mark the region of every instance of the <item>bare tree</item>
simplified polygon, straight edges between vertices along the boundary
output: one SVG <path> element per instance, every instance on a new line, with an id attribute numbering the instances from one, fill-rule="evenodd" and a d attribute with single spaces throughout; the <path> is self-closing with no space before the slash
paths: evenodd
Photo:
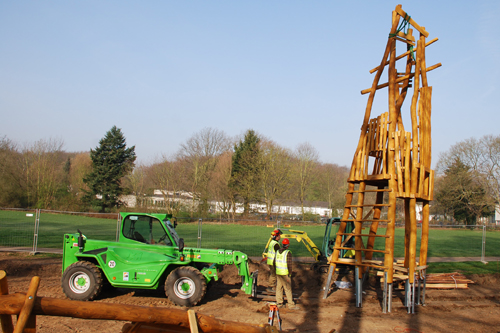
<path id="1" fill-rule="evenodd" d="M 293 165 L 291 152 L 271 141 L 267 140 L 262 140 L 261 143 L 261 182 L 263 197 L 266 207 L 267 215 L 270 216 L 272 212 L 273 205 L 290 189 L 291 185 L 292 169 Z"/>
<path id="2" fill-rule="evenodd" d="M 228 219 L 235 217 L 236 195 L 230 186 L 232 166 L 232 152 L 229 151 L 222 154 L 219 159 L 216 169 L 214 170 L 211 189 L 211 195 L 218 205 L 217 209 L 227 216 Z"/>
<path id="3" fill-rule="evenodd" d="M 306 201 L 307 196 L 309 192 L 310 186 L 314 178 L 314 171 L 318 163 L 319 155 L 317 151 L 311 144 L 306 142 L 307 143 L 300 144 L 296 149 L 295 156 L 297 160 L 296 171 L 296 179 L 298 183 L 298 197 L 300 201 L 301 205 L 302 218 L 305 220 L 304 202 Z"/>
<path id="4" fill-rule="evenodd" d="M 163 156 L 161 161 L 155 163 L 149 168 L 148 172 L 153 188 L 159 190 L 162 194 L 167 212 L 174 215 L 178 214 L 182 207 L 179 198 L 179 193 L 182 192 L 184 176 L 186 172 L 184 163 L 180 160 L 176 160 L 173 158 L 168 158 L 167 156 Z"/>
<path id="5" fill-rule="evenodd" d="M 26 145 L 23 150 L 24 167 L 23 169 L 26 182 L 27 190 L 28 205 L 34 205 L 39 208 L 49 208 L 55 198 L 55 194 L 58 188 L 60 181 L 63 177 L 62 168 L 64 164 L 62 148 L 63 144 L 62 140 L 51 139 L 47 140 L 42 139 L 30 145 Z"/>
<path id="6" fill-rule="evenodd" d="M 21 207 L 25 202 L 25 195 L 22 184 L 22 177 L 19 172 L 20 168 L 19 162 L 22 161 L 22 157 L 17 149 L 17 145 L 9 139 L 5 137 L 0 138 L 0 189 L 1 187 L 0 195 L 0 206 L 7 207 Z"/>
<path id="7" fill-rule="evenodd" d="M 65 209 L 70 209 L 75 210 L 82 209 L 84 205 L 82 198 L 89 189 L 82 179 L 92 170 L 92 163 L 89 152 L 80 152 L 76 153 L 71 153 L 66 162 L 63 168 L 66 177 L 65 184 L 66 188 L 65 195 L 58 195 L 58 201 L 63 200 L 65 201 L 59 204 L 63 205 Z"/>
<path id="8" fill-rule="evenodd" d="M 186 143 L 182 144 L 179 153 L 180 158 L 184 159 L 189 164 L 190 185 L 193 196 L 193 209 L 197 199 L 200 203 L 198 206 L 200 213 L 204 214 L 208 211 L 209 189 L 212 174 L 217 165 L 218 159 L 223 153 L 229 151 L 232 143 L 224 132 L 210 128 L 204 128 L 199 132 L 194 134 L 188 139 Z"/>
<path id="9" fill-rule="evenodd" d="M 146 184 L 146 167 L 141 164 L 136 165 L 132 172 L 126 175 L 124 178 L 125 187 L 129 189 L 131 193 L 135 198 L 137 208 L 138 207 L 142 207 L 144 203 L 145 192 Z"/>
<path id="10" fill-rule="evenodd" d="M 328 203 L 329 208 L 332 209 L 333 216 L 338 216 L 337 212 L 343 208 L 345 201 L 345 196 L 347 189 L 347 180 L 349 172 L 348 168 L 344 166 L 340 166 L 336 164 L 325 163 L 318 166 L 318 172 L 319 188 L 322 198 L 325 198 Z"/>

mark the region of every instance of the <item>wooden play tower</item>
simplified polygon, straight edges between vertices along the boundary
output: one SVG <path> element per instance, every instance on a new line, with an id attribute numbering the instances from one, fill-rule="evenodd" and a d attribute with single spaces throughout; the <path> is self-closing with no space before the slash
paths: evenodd
<path id="1" fill-rule="evenodd" d="M 434 172 L 431 168 L 431 105 L 432 87 L 428 85 L 427 73 L 441 65 L 426 66 L 426 47 L 435 42 L 437 38 L 426 43 L 429 33 L 412 18 L 398 5 L 392 13 L 392 25 L 381 64 L 369 72 L 375 75 L 371 88 L 363 90 L 361 94 L 369 94 L 359 140 L 351 167 L 343 215 L 337 236 L 333 254 L 329 258 L 329 274 L 324 296 L 327 297 L 337 264 L 355 265 L 356 306 L 361 307 L 363 279 L 369 269 L 379 270 L 384 279 L 383 312 L 390 312 L 394 275 L 405 280 L 405 303 L 409 313 L 413 313 L 415 301 L 419 304 L 421 281 L 425 282 L 425 272 L 427 260 L 429 212 L 429 203 L 433 197 Z M 404 248 L 404 262 L 395 262 L 394 253 L 396 218 L 396 205 L 403 202 L 404 213 Z M 375 94 L 388 90 L 388 111 L 370 119 Z M 340 258 L 341 250 L 349 249 L 342 244 L 342 236 L 355 239 L 355 259 Z M 417 254 L 417 203 L 421 209 L 421 233 L 419 254 Z M 409 104 L 409 115 L 403 114 L 403 103 L 410 91 L 414 91 Z M 350 233 L 346 233 L 346 224 L 354 222 L 355 229 Z M 385 68 L 388 75 L 387 83 L 380 83 Z M 398 55 L 396 45 L 404 46 L 404 51 Z M 411 126 L 404 127 L 403 118 L 410 120 Z M 419 37 L 413 37 L 413 28 L 419 33 Z M 383 254 L 383 260 L 379 257 L 373 254 Z M 418 296 L 414 297 L 417 285 Z M 425 299 L 425 283 L 423 293 Z"/>

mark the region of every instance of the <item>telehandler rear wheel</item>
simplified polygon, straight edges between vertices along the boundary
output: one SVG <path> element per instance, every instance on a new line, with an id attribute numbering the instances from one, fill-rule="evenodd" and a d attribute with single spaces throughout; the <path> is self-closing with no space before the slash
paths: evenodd
<path id="1" fill-rule="evenodd" d="M 168 298 L 174 303 L 181 306 L 194 306 L 204 297 L 207 287 L 205 278 L 198 269 L 190 266 L 183 266 L 175 269 L 170 273 L 165 282 L 165 291 Z"/>
<path id="2" fill-rule="evenodd" d="M 62 288 L 67 297 L 73 300 L 89 301 L 95 299 L 99 294 L 103 286 L 103 280 L 101 271 L 93 263 L 85 261 L 79 261 L 72 264 L 64 271 L 62 278 Z"/>

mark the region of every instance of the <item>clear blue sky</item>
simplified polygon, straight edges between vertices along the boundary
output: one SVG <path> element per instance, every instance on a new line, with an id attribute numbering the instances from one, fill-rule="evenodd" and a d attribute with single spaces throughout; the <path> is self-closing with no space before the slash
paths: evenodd
<path id="1" fill-rule="evenodd" d="M 442 62 L 442 67 L 428 74 L 429 83 L 433 88 L 432 130 L 434 164 L 441 153 L 458 141 L 487 134 L 498 135 L 500 122 L 499 97 L 500 39 L 499 35 L 500 1 L 282 1 L 0 1 L 0 137 L 6 136 L 20 145 L 42 139 L 63 139 L 65 151 L 86 151 L 97 146 L 99 140 L 114 124 L 123 130 L 129 146 L 135 145 L 139 161 L 148 163 L 161 154 L 172 154 L 194 133 L 206 127 L 216 128 L 234 136 L 250 128 L 292 150 L 300 143 L 309 142 L 319 151 L 321 161 L 350 166 L 357 142 L 368 95 L 361 95 L 360 91 L 371 86 L 373 75 L 368 71 L 379 64 L 387 41 L 392 11 L 398 3 L 421 25 L 430 32 L 429 40 L 438 37 L 440 41 L 427 48 L 427 66 Z M 387 110 L 387 94 L 384 90 L 377 94 L 373 116 Z M 408 97 L 403 108 L 408 112 Z"/>

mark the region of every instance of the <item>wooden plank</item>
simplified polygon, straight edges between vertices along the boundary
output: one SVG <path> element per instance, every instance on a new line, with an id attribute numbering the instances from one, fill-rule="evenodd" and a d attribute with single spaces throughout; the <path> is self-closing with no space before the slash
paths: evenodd
<path id="1" fill-rule="evenodd" d="M 404 161 L 405 167 L 405 173 L 404 177 L 405 182 L 404 187 L 406 196 L 409 197 L 411 192 L 411 169 L 410 165 L 411 159 L 411 133 L 409 132 L 405 132 L 405 140 L 404 151 L 405 157 Z"/>
<path id="2" fill-rule="evenodd" d="M 374 207 L 388 207 L 391 205 L 389 204 L 359 204 L 357 205 L 345 205 L 344 207 Z"/>
<path id="3" fill-rule="evenodd" d="M 401 158 L 403 154 L 401 144 L 401 139 L 402 135 L 401 131 L 399 131 L 394 133 L 395 151 L 395 162 L 397 175 L 398 179 L 397 186 L 398 192 L 404 192 L 403 184 L 404 180 L 401 167 L 402 165 L 402 158 Z"/>
<path id="4" fill-rule="evenodd" d="M 373 193 L 380 192 L 391 192 L 392 190 L 393 189 L 389 189 L 383 188 L 385 189 L 369 190 L 362 191 L 366 193 L 371 192 L 375 192 Z M 353 191 L 351 192 L 347 192 L 350 193 L 360 193 L 360 191 Z"/>
<path id="5" fill-rule="evenodd" d="M 468 289 L 468 285 L 466 284 L 427 284 L 426 282 L 426 289 Z"/>
<path id="6" fill-rule="evenodd" d="M 341 233 L 341 235 L 346 235 L 359 236 L 364 237 L 362 236 L 371 237 L 380 237 L 385 238 L 389 237 L 387 235 L 371 234 L 359 234 L 345 233 Z"/>
<path id="7" fill-rule="evenodd" d="M 367 177 L 366 178 L 367 181 L 374 180 L 372 181 L 381 180 L 389 180 L 393 177 L 389 174 L 389 172 L 386 173 L 377 175 L 371 175 Z"/>
<path id="8" fill-rule="evenodd" d="M 371 222 L 391 222 L 390 220 L 384 219 L 372 219 L 354 220 L 349 219 L 347 220 L 343 220 L 343 219 L 340 221 L 347 222 L 356 222 L 360 223 Z M 380 205 L 378 206 L 382 206 L 384 205 Z"/>
<path id="9" fill-rule="evenodd" d="M 191 333 L 199 333 L 197 321 L 196 317 L 196 313 L 192 310 L 191 309 L 187 311 L 189 323 Z"/>
<path id="10" fill-rule="evenodd" d="M 382 176 L 386 177 L 388 173 L 387 166 L 387 158 L 388 138 L 388 131 L 389 119 L 388 114 L 387 112 L 383 114 L 384 118 L 383 128 L 384 128 L 382 141 L 383 153 L 382 161 L 383 169 Z M 388 188 L 392 191 L 393 189 Z"/>
<path id="11" fill-rule="evenodd" d="M 433 200 L 434 188 L 434 170 L 432 170 L 429 175 L 429 195 L 428 200 L 431 201 Z"/>
<path id="12" fill-rule="evenodd" d="M 386 253 L 387 253 L 387 251 L 383 250 L 370 249 L 364 248 L 360 246 L 360 247 L 351 248 L 349 247 L 335 246 L 332 248 L 340 250 L 346 249 L 344 250 L 355 250 L 356 252 L 360 251 L 367 252 Z"/>
<path id="13" fill-rule="evenodd" d="M 14 328 L 11 315 L 1 314 L 0 315 L 0 320 L 1 324 L 2 332 L 7 333 L 13 333 Z M 8 295 L 8 283 L 6 275 L 6 273 L 4 270 L 0 270 L 0 296 L 3 295 Z"/>
<path id="14" fill-rule="evenodd" d="M 369 263 L 361 263 L 361 264 L 354 261 L 352 262 L 345 262 L 340 260 L 342 259 L 339 259 L 334 263 L 338 264 L 342 264 L 359 266 L 366 267 L 370 267 L 381 270 L 385 270 L 388 268 L 384 266 L 381 266 Z"/>
<path id="15" fill-rule="evenodd" d="M 393 278 L 404 279 L 404 280 L 408 279 L 408 275 L 404 274 L 393 274 Z M 378 271 L 377 274 L 377 276 L 382 277 L 385 275 L 385 272 L 381 271 Z M 383 279 L 381 279 L 381 282 L 383 282 Z"/>

